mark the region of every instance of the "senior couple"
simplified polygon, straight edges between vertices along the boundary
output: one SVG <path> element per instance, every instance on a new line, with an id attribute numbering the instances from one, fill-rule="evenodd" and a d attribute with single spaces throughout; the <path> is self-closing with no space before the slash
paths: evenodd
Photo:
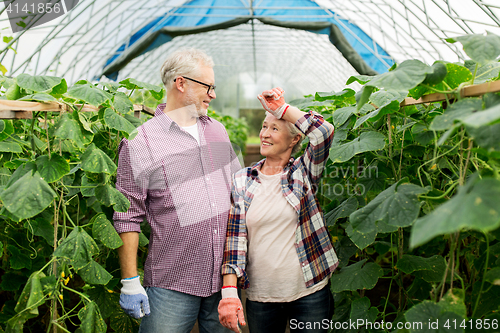
<path id="1" fill-rule="evenodd" d="M 246 318 L 251 333 L 284 332 L 288 321 L 312 323 L 331 318 L 333 303 L 327 283 L 338 263 L 314 191 L 325 166 L 334 131 L 333 126 L 315 112 L 306 113 L 285 103 L 283 90 L 279 88 L 265 91 L 257 97 L 267 112 L 260 133 L 261 153 L 265 158 L 252 167 L 242 169 L 223 125 L 206 115 L 210 100 L 216 98 L 214 81 L 213 60 L 199 49 L 185 49 L 170 55 L 161 68 L 161 76 L 167 92 L 167 102 L 158 106 L 154 117 L 138 128 L 136 136 L 120 143 L 116 188 L 128 198 L 131 204 L 126 213 L 115 212 L 114 225 L 124 244 L 118 251 L 122 273 L 120 305 L 128 315 L 142 319 L 139 331 L 143 333 L 189 333 L 198 319 L 200 332 L 236 332 L 246 323 L 237 287 L 246 289 Z M 144 267 L 144 281 L 142 285 L 137 271 L 137 254 L 140 225 L 145 219 L 151 227 L 149 250 Z M 291 155 L 299 150 L 305 135 L 309 141 L 305 154 L 295 159 Z M 304 329 L 300 332 L 324 332 L 316 328 L 312 330 Z"/>

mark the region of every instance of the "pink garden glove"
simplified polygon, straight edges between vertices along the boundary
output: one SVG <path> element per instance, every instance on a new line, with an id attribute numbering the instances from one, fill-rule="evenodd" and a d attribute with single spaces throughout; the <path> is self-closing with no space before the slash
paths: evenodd
<path id="1" fill-rule="evenodd" d="M 245 326 L 246 324 L 244 317 L 242 304 L 238 296 L 236 288 L 226 288 L 222 290 L 222 299 L 219 303 L 218 310 L 220 323 L 225 327 L 231 330 L 236 333 L 240 333 L 241 331 L 238 325 L 238 322 L 241 326 Z"/>
<path id="2" fill-rule="evenodd" d="M 257 96 L 263 107 L 267 111 L 274 115 L 276 118 L 281 119 L 287 108 L 290 104 L 285 103 L 284 96 L 284 90 L 278 87 L 270 90 L 265 90 L 262 94 Z"/>

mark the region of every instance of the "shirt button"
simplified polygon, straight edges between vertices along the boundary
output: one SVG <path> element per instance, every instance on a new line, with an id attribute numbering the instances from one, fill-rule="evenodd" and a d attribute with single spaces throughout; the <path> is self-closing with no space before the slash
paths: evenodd
<path id="1" fill-rule="evenodd" d="M 215 207 L 215 203 L 212 203 L 212 206 Z"/>
<path id="2" fill-rule="evenodd" d="M 210 178 L 208 177 L 205 178 L 208 182 Z"/>
<path id="3" fill-rule="evenodd" d="M 217 234 L 217 230 L 215 228 L 214 233 L 215 234 Z"/>

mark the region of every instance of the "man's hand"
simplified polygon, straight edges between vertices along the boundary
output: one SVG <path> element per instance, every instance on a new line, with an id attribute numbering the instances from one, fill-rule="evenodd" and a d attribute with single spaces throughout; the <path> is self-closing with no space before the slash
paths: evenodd
<path id="1" fill-rule="evenodd" d="M 284 90 L 278 87 L 270 90 L 265 90 L 262 94 L 257 96 L 264 109 L 273 114 L 276 118 L 281 119 L 286 110 L 289 105 L 285 103 L 284 96 Z"/>
<path id="2" fill-rule="evenodd" d="M 222 325 L 236 333 L 241 333 L 238 323 L 242 326 L 245 326 L 246 324 L 244 317 L 242 304 L 238 296 L 236 288 L 227 288 L 223 290 L 222 295 L 222 299 L 219 304 L 218 308 L 219 316 L 219 320 Z"/>
<path id="3" fill-rule="evenodd" d="M 146 291 L 141 285 L 139 276 L 134 277 L 120 280 L 123 286 L 121 289 L 120 302 L 119 300 L 120 305 L 125 312 L 132 317 L 138 319 L 146 315 L 147 317 L 150 313 L 150 310 L 148 297 Z"/>

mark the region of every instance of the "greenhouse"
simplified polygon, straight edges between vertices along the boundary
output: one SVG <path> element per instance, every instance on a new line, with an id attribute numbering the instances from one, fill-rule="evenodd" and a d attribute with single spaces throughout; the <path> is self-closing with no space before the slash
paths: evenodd
<path id="1" fill-rule="evenodd" d="M 268 116 L 280 123 L 292 122 L 290 134 L 303 137 L 283 164 L 283 176 L 297 164 L 306 177 L 292 184 L 299 171 L 281 177 L 283 196 L 299 215 L 293 238 L 307 289 L 321 277 L 335 306 L 317 332 L 500 332 L 500 111 L 500 4 L 492 0 L 119 0 L 4 0 L 0 8 L 0 185 L 0 254 L 0 332 L 137 332 L 142 321 L 127 312 L 124 302 L 129 277 L 123 270 L 124 233 L 138 233 L 134 278 L 151 288 L 153 279 L 160 279 L 164 289 L 200 296 L 204 281 L 185 292 L 171 276 L 150 273 L 156 250 L 169 259 L 169 251 L 158 249 L 156 214 L 174 214 L 190 246 L 182 246 L 165 265 L 179 261 L 177 280 L 184 280 L 186 252 L 207 242 L 222 249 L 201 262 L 218 273 L 232 252 L 246 253 L 248 247 L 231 249 L 230 230 L 236 209 L 248 210 L 253 194 L 245 196 L 245 205 L 236 203 L 237 168 L 246 167 L 260 175 L 279 148 L 266 133 Z M 203 113 L 192 123 L 168 111 L 180 98 L 162 83 L 171 81 L 162 68 L 166 59 L 193 47 L 214 61 L 200 60 L 201 76 L 176 76 L 171 84 L 179 90 L 203 84 L 202 105 L 214 121 L 203 126 L 222 124 L 227 133 L 222 140 L 206 126 L 199 134 Z M 167 142 L 155 158 L 151 141 L 164 139 L 160 131 L 145 135 L 164 118 L 197 140 L 196 153 L 175 141 Z M 161 162 L 166 187 L 147 187 L 142 202 L 122 184 L 129 175 L 139 188 L 137 170 L 157 178 L 153 164 Z M 236 274 L 237 288 L 248 288 L 245 267 L 250 271 L 250 287 L 256 270 L 247 259 L 228 270 Z M 226 221 L 207 238 L 202 238 L 198 218 Z M 143 214 L 133 218 L 137 227 L 124 227 L 119 219 L 145 206 Z M 223 278 L 217 273 L 207 280 L 212 292 L 219 292 Z M 328 240 L 312 248 L 325 250 L 319 257 L 305 243 L 319 241 L 322 229 Z M 160 191 L 166 198 L 159 209 L 152 203 Z M 138 158 L 126 175 L 124 158 Z M 185 170 L 172 169 L 173 158 L 180 158 Z M 252 303 L 256 294 L 250 288 L 242 294 Z M 173 188 L 189 200 L 178 204 Z M 261 333 L 250 323 L 242 332 Z M 200 316 L 198 322 L 191 332 L 204 331 Z M 290 316 L 287 331 L 299 328 Z M 234 154 L 239 155 L 224 166 L 217 166 Z M 199 217 L 213 209 L 218 217 Z M 200 178 L 209 191 L 197 189 Z M 152 160 L 143 159 L 142 151 L 149 151 Z M 175 237 L 161 229 L 173 245 Z M 211 134 L 219 145 L 210 147 Z M 217 198 L 194 203 L 204 196 Z M 223 159 L 212 158 L 212 154 L 223 154 Z M 224 203 L 217 191 L 228 196 Z"/>

